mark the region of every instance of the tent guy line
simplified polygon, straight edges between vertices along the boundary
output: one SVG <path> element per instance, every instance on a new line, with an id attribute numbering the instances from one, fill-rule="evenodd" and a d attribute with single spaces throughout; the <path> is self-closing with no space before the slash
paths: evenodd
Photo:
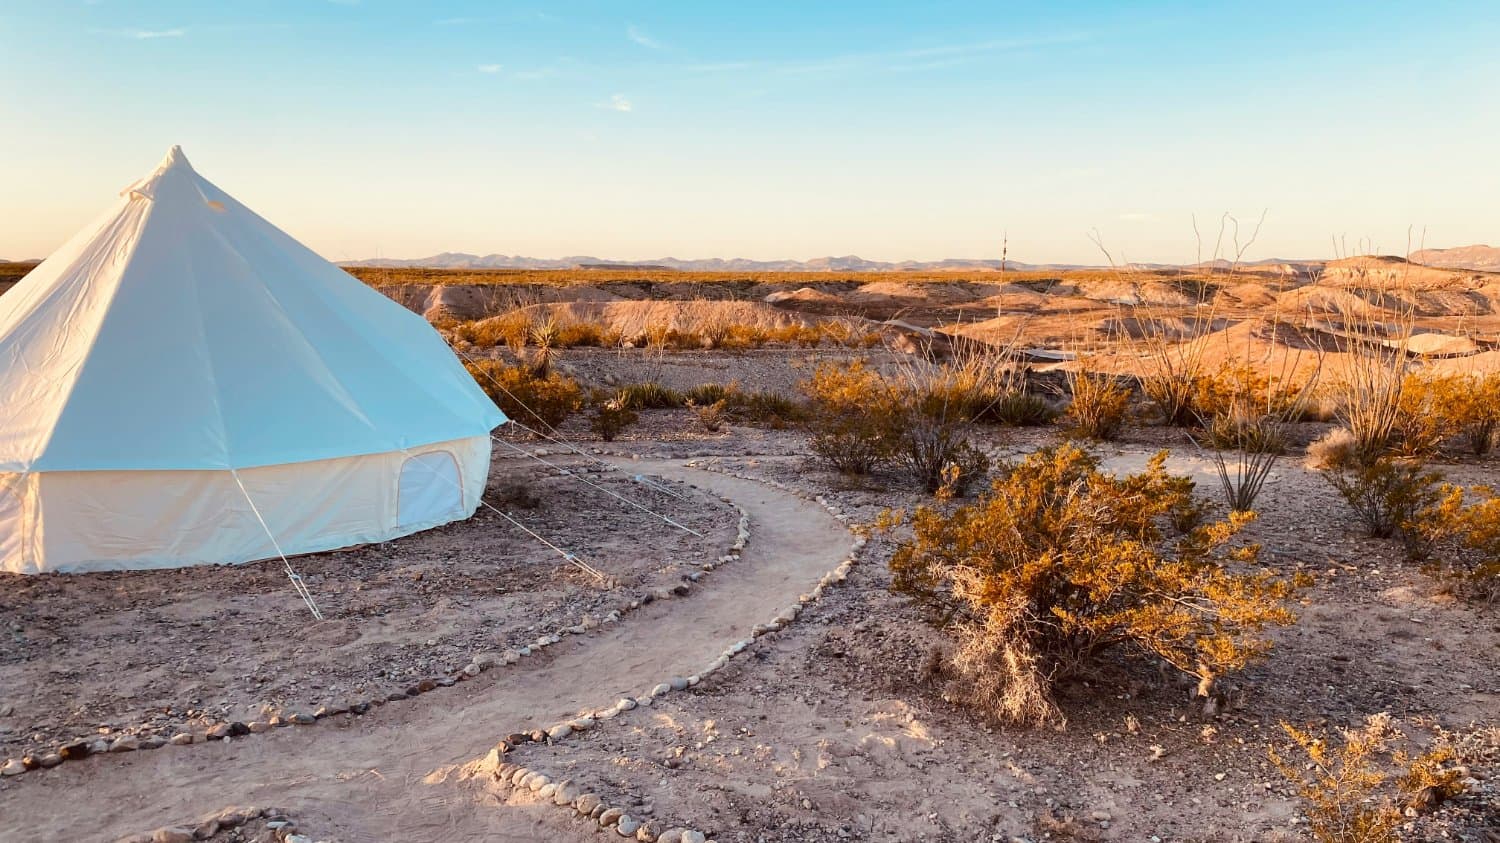
<path id="1" fill-rule="evenodd" d="M 231 469 L 231 474 L 281 561 L 295 591 L 304 601 L 316 620 L 321 621 L 325 618 L 300 574 L 296 572 L 282 550 L 278 542 L 239 476 L 238 471 Z"/>
<path id="2" fill-rule="evenodd" d="M 564 447 L 610 471 L 622 471 L 619 467 L 586 452 L 567 439 L 560 431 L 518 398 L 491 374 L 478 364 L 477 360 L 450 345 L 453 351 L 466 362 L 472 364 L 472 369 L 482 374 L 499 390 L 553 433 L 555 437 L 529 427 L 511 418 L 507 418 L 506 423 L 559 446 Z M 684 496 L 666 487 L 637 474 L 633 479 L 637 482 L 662 492 L 678 500 L 685 500 Z"/>
<path id="3" fill-rule="evenodd" d="M 561 475 L 575 480 L 605 493 L 636 509 L 651 515 L 676 528 L 699 538 L 703 538 L 703 534 L 668 517 L 660 514 L 623 496 L 604 486 L 595 483 L 568 469 L 550 462 L 492 434 L 492 440 L 508 448 L 519 455 L 533 460 L 552 469 Z"/>

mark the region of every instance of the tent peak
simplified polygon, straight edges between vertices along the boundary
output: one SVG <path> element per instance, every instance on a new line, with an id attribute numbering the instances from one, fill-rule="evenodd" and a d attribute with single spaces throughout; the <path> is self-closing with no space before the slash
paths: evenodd
<path id="1" fill-rule="evenodd" d="M 174 145 L 169 148 L 158 169 L 164 171 L 179 168 L 183 168 L 191 171 L 192 167 L 184 153 L 180 145 Z"/>
<path id="2" fill-rule="evenodd" d="M 179 174 L 197 179 L 197 174 L 183 152 L 180 145 L 172 145 L 158 166 L 149 174 L 121 191 L 121 195 L 150 200 L 154 199 L 160 184 L 165 180 L 173 178 L 180 178 Z"/>

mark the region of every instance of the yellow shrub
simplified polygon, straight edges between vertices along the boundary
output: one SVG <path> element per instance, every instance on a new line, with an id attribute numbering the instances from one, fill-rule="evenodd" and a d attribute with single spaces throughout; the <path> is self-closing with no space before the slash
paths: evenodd
<path id="1" fill-rule="evenodd" d="M 1441 499 L 1421 512 L 1414 520 L 1426 540 L 1435 547 L 1433 566 L 1438 572 L 1454 578 L 1485 600 L 1492 601 L 1500 597 L 1500 494 L 1491 486 L 1477 486 L 1467 490 L 1457 486 L 1443 486 Z"/>
<path id="2" fill-rule="evenodd" d="M 1121 644 L 1144 651 L 1199 679 L 1200 693 L 1211 696 L 1216 679 L 1268 653 L 1271 644 L 1257 634 L 1267 626 L 1291 624 L 1296 618 L 1284 604 L 1303 581 L 1280 579 L 1267 572 L 1232 572 L 1226 561 L 1248 566 L 1258 558 L 1255 546 L 1228 547 L 1253 513 L 1240 513 L 1173 538 L 1165 534 L 1162 522 L 1189 521 L 1198 513 L 1189 479 L 1167 475 L 1161 453 L 1141 473 L 1123 478 L 1100 472 L 1097 458 L 1070 444 L 1042 449 L 1016 466 L 976 503 L 948 512 L 922 507 L 913 518 L 914 538 L 900 547 L 892 558 L 893 589 L 917 598 L 955 626 L 961 643 L 954 664 L 963 679 L 956 692 L 1001 719 L 1024 723 L 1062 722 L 1052 691 L 1057 682 L 1089 672 L 1097 655 Z"/>
<path id="3" fill-rule="evenodd" d="M 509 417 L 530 428 L 536 428 L 539 422 L 546 427 L 555 427 L 580 408 L 583 402 L 583 392 L 576 382 L 555 372 L 539 377 L 530 367 L 506 365 L 498 360 L 468 361 L 465 366 L 478 384 Z"/>
<path id="4" fill-rule="evenodd" d="M 1065 413 L 1073 433 L 1088 438 L 1107 441 L 1117 437 L 1126 420 L 1130 401 L 1130 390 L 1111 376 L 1085 372 L 1071 372 L 1069 379 L 1073 397 Z"/>
<path id="5" fill-rule="evenodd" d="M 895 458 L 899 442 L 899 399 L 894 387 L 876 372 L 867 368 L 860 360 L 845 365 L 823 364 L 800 386 L 812 402 L 809 423 L 812 452 L 838 472 L 848 474 L 864 475 Z"/>
<path id="6" fill-rule="evenodd" d="M 1452 764 L 1456 756 L 1451 747 L 1441 742 L 1415 758 L 1392 748 L 1399 736 L 1391 725 L 1388 713 L 1370 716 L 1362 729 L 1342 730 L 1338 746 L 1285 723 L 1281 724 L 1305 762 L 1294 763 L 1272 748 L 1270 757 L 1280 772 L 1297 787 L 1309 819 L 1309 831 L 1318 843 L 1396 843 L 1401 839 L 1397 829 L 1405 822 L 1402 802 L 1414 810 L 1425 810 L 1461 792 L 1460 773 Z"/>
<path id="7" fill-rule="evenodd" d="M 1460 431 L 1462 425 L 1461 418 L 1469 383 L 1467 378 L 1449 375 L 1409 374 L 1404 378 L 1397 406 L 1397 417 L 1389 443 L 1390 452 L 1403 457 L 1428 457 L 1436 454 L 1443 442 Z"/>

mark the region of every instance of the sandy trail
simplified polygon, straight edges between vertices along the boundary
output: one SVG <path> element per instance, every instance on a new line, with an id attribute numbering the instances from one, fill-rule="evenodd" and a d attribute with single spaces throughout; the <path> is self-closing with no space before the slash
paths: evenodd
<path id="1" fill-rule="evenodd" d="M 627 615 L 621 624 L 550 647 L 538 657 L 412 701 L 391 704 L 344 723 L 284 729 L 247 739 L 92 758 L 4 781 L 0 788 L 0 840 L 113 840 L 122 835 L 195 818 L 231 804 L 273 805 L 288 810 L 313 831 L 339 841 L 439 841 L 567 839 L 575 835 L 556 809 L 497 807 L 488 792 L 458 781 L 458 767 L 481 757 L 507 732 L 541 726 L 639 694 L 671 674 L 690 674 L 713 660 L 722 649 L 793 601 L 846 555 L 850 538 L 846 529 L 816 505 L 758 483 L 683 467 L 675 462 L 620 461 L 628 469 L 692 483 L 734 500 L 750 514 L 752 537 L 739 562 L 719 568 L 687 599 L 656 602 Z"/>

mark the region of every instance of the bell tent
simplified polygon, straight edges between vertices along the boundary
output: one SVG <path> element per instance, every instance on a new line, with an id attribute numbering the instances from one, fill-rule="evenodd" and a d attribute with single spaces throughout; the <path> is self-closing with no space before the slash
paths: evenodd
<path id="1" fill-rule="evenodd" d="M 156 170 L 124 191 L 118 203 L 0 298 L 0 570 L 23 573 L 136 569 L 252 561 L 391 539 L 473 515 L 487 480 L 492 430 L 506 421 L 426 321 L 349 276 L 200 177 L 175 146 Z"/>

